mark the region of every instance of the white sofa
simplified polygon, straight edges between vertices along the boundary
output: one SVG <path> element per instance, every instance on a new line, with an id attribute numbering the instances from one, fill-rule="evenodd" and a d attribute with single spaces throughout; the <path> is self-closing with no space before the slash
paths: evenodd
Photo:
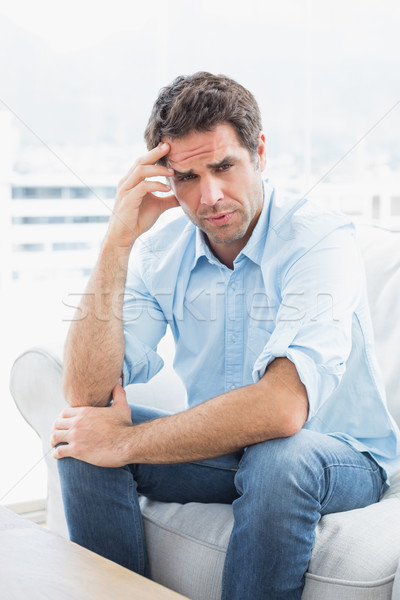
<path id="1" fill-rule="evenodd" d="M 361 600 L 400 599 L 400 572 L 396 572 L 400 556 L 400 471 L 392 477 L 392 484 L 379 503 L 363 509 L 323 516 L 318 526 L 316 541 L 308 571 L 303 600 Z M 142 503 L 152 578 L 194 600 L 217 600 L 220 596 L 221 576 L 225 553 L 232 525 L 232 509 L 228 505 L 164 504 L 142 498 Z M 387 389 L 389 408 L 400 425 L 400 232 L 377 227 L 359 225 L 358 235 L 366 266 L 369 295 L 378 355 Z M 67 537 L 56 463 L 51 457 L 49 440 L 52 423 L 65 404 L 61 389 L 62 360 L 59 354 L 53 350 L 36 347 L 28 350 L 16 359 L 11 374 L 11 390 L 16 403 L 24 417 L 41 438 L 48 471 L 47 519 L 49 528 Z M 179 411 L 185 403 L 181 385 L 169 366 L 146 385 L 128 386 L 128 401 L 147 403 Z"/>

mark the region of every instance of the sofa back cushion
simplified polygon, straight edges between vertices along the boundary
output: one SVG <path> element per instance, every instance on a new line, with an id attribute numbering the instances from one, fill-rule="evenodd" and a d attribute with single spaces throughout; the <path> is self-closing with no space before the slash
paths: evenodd
<path id="1" fill-rule="evenodd" d="M 382 373 L 387 393 L 388 405 L 392 415 L 400 427 L 400 282 L 400 231 L 377 226 L 365 225 L 357 225 L 357 234 L 366 270 L 368 295 L 375 337 L 377 356 Z"/>

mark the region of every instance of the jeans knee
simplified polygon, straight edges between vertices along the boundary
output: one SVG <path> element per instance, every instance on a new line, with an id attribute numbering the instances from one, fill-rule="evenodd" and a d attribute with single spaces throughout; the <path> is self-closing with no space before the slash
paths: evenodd
<path id="1" fill-rule="evenodd" d="M 96 482 L 101 480 L 106 469 L 91 464 L 72 457 L 64 457 L 57 460 L 57 463 L 60 480 L 62 487 L 68 487 L 69 490 L 76 488 L 81 489 L 95 484 Z"/>
<path id="2" fill-rule="evenodd" d="M 84 476 L 85 466 L 89 464 L 81 461 L 72 457 L 64 457 L 57 460 L 57 465 L 59 474 L 62 479 L 73 477 L 80 477 Z"/>
<path id="3" fill-rule="evenodd" d="M 132 494 L 133 487 L 136 485 L 128 466 L 124 466 L 115 468 L 101 467 L 70 457 L 64 457 L 57 460 L 60 480 L 63 496 L 68 493 L 77 495 L 98 493 L 100 491 L 110 496 L 114 496 L 117 489 L 129 490 Z"/>
<path id="4" fill-rule="evenodd" d="M 281 488 L 295 483 L 302 487 L 306 485 L 314 485 L 319 475 L 318 458 L 315 454 L 315 445 L 308 435 L 308 431 L 302 431 L 290 437 L 270 440 L 256 444 L 247 448 L 240 463 L 236 480 L 239 493 L 243 493 L 246 485 L 263 488 L 263 494 L 277 486 Z"/>

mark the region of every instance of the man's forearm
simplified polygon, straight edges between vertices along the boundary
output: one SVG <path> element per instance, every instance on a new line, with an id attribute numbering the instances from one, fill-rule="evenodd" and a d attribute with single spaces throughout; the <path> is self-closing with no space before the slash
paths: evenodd
<path id="1" fill-rule="evenodd" d="M 223 394 L 179 414 L 136 425 L 132 424 L 131 413 L 123 388 L 118 385 L 113 389 L 113 405 L 103 408 L 66 408 L 55 423 L 51 443 L 54 448 L 54 459 L 71 456 L 99 466 L 116 467 L 131 463 L 148 463 L 157 464 L 187 462 L 220 456 L 269 439 L 293 435 L 303 427 L 308 415 L 308 401 L 306 389 L 300 380 L 295 365 L 285 358 L 278 358 L 270 364 L 263 378 L 257 383 Z"/>
<path id="2" fill-rule="evenodd" d="M 137 238 L 151 227 L 164 211 L 180 205 L 173 194 L 161 198 L 154 194 L 158 192 L 170 192 L 171 187 L 159 181 L 147 179 L 154 177 L 171 176 L 171 170 L 156 163 L 169 152 L 170 147 L 168 143 L 161 144 L 136 161 L 125 177 L 119 182 L 113 210 L 110 219 L 106 240 L 102 248 L 100 256 L 67 338 L 65 349 L 63 390 L 68 402 L 73 406 L 104 406 L 108 403 L 112 390 L 120 377 L 124 353 L 124 346 L 122 317 L 123 297 L 130 251 Z"/>
<path id="3" fill-rule="evenodd" d="M 210 458 L 234 452 L 244 447 L 270 439 L 293 435 L 303 427 L 308 415 L 308 402 L 306 389 L 299 379 L 295 366 L 286 358 L 275 359 L 270 366 L 267 374 L 257 383 L 228 392 L 181 413 L 135 426 L 125 432 L 123 452 L 127 462 L 146 463 L 175 463 Z"/>
<path id="4" fill-rule="evenodd" d="M 122 313 L 123 299 L 129 256 L 129 249 L 123 249 L 104 243 L 99 258 L 69 331 L 65 346 L 63 388 L 67 400 L 73 407 L 86 405 L 101 406 L 107 405 L 112 390 L 120 377 L 124 353 Z"/>

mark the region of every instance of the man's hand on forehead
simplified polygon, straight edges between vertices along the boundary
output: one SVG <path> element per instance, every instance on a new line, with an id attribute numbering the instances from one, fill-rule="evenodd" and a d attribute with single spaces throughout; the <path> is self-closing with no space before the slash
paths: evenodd
<path id="1" fill-rule="evenodd" d="M 174 194 L 165 195 L 160 197 L 157 192 L 167 194 L 171 192 L 171 186 L 155 178 L 165 177 L 170 178 L 175 174 L 172 168 L 159 164 L 160 159 L 166 156 L 170 150 L 170 144 L 161 141 L 157 146 L 136 160 L 131 168 L 118 184 L 116 200 L 107 236 L 112 245 L 130 249 L 137 238 L 154 224 L 162 213 L 171 208 L 180 206 Z"/>

